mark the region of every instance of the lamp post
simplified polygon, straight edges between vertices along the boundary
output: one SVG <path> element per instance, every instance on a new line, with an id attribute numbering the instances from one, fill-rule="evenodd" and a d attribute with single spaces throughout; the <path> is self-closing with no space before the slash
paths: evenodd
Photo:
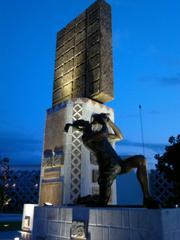
<path id="1" fill-rule="evenodd" d="M 142 145 L 142 150 L 144 156 L 145 154 L 144 139 L 144 132 L 143 127 L 142 112 L 142 106 L 140 103 L 139 108 L 140 125 L 141 139 Z"/>

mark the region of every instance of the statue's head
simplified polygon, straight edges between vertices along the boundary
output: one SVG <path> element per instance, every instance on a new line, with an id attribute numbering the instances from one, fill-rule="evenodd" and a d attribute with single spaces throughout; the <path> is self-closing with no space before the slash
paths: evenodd
<path id="1" fill-rule="evenodd" d="M 104 127 L 106 126 L 107 121 L 109 117 L 109 114 L 103 113 L 101 113 L 99 114 L 96 113 L 92 115 L 91 118 L 91 125 L 92 131 L 99 131 Z"/>

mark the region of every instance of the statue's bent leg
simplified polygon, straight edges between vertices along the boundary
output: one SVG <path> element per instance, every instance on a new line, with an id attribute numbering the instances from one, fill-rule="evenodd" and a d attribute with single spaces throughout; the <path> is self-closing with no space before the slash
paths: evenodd
<path id="1" fill-rule="evenodd" d="M 105 205 L 107 205 L 111 195 L 111 187 L 115 178 L 118 176 L 121 170 L 121 166 L 117 164 L 114 165 L 110 166 L 109 166 L 108 170 L 103 172 L 103 174 L 100 173 L 100 175 L 98 181 L 100 192 L 100 204 Z"/>
<path id="2" fill-rule="evenodd" d="M 144 198 L 144 205 L 151 208 L 158 208 L 158 204 L 152 199 L 149 189 L 148 177 L 146 161 L 145 157 L 142 155 L 135 155 L 124 160 L 123 163 L 123 167 L 121 175 L 122 174 L 127 173 L 131 171 L 131 169 L 136 168 L 137 168 L 137 176 L 139 183 L 140 183 Z"/>

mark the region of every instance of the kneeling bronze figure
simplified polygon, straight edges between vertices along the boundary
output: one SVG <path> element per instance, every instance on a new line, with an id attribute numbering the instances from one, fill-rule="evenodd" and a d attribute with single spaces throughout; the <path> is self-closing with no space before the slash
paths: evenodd
<path id="1" fill-rule="evenodd" d="M 157 208 L 159 207 L 155 200 L 151 197 L 148 184 L 148 176 L 147 171 L 146 160 L 143 155 L 136 155 L 123 160 L 117 154 L 111 144 L 111 141 L 117 141 L 122 140 L 123 136 L 121 132 L 117 126 L 113 123 L 107 114 L 103 113 L 99 114 L 93 114 L 90 122 L 82 119 L 74 121 L 73 123 L 67 123 L 64 128 L 65 132 L 68 132 L 70 126 L 82 132 L 82 141 L 85 146 L 96 155 L 99 168 L 99 173 L 98 182 L 100 191 L 99 195 L 89 195 L 84 197 L 80 197 L 77 199 L 77 203 L 84 204 L 94 204 L 99 206 L 103 206 L 107 205 L 110 198 L 111 192 L 111 187 L 115 178 L 119 175 L 130 172 L 133 168 L 137 168 L 137 177 L 143 192 L 143 203 L 145 207 L 150 208 Z M 113 131 L 113 133 L 109 132 L 110 127 Z"/>

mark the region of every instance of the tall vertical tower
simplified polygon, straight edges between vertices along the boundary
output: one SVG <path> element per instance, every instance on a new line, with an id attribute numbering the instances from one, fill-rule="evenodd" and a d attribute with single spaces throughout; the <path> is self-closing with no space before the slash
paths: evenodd
<path id="1" fill-rule="evenodd" d="M 47 114 L 44 141 L 44 147 L 41 170 L 41 181 L 39 199 L 39 203 L 50 202 L 54 205 L 58 205 L 72 203 L 79 195 L 83 196 L 85 195 L 98 193 L 99 189 L 97 184 L 98 168 L 95 156 L 81 143 L 81 133 L 71 129 L 68 134 L 64 134 L 64 125 L 78 119 L 90 120 L 92 113 L 108 112 L 113 120 L 114 116 L 113 109 L 106 107 L 103 103 L 113 99 L 112 41 L 111 18 L 111 7 L 103 0 L 98 0 L 71 22 L 64 28 L 57 33 L 55 71 L 54 80 L 52 108 L 47 110 Z M 114 183 L 112 190 L 112 195 L 111 202 L 116 203 L 116 189 Z"/>

